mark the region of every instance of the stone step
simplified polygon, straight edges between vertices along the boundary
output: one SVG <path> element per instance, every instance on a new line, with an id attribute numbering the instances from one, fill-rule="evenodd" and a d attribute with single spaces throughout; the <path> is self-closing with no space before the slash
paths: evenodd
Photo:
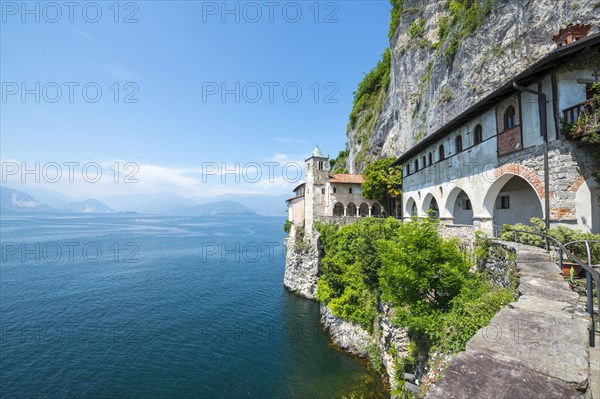
<path id="1" fill-rule="evenodd" d="M 555 379 L 563 381 L 578 390 L 585 391 L 588 383 L 589 372 L 588 365 L 589 354 L 588 347 L 588 329 L 590 325 L 589 319 L 578 317 L 555 316 L 551 313 L 543 313 L 516 308 L 504 308 L 492 320 L 489 326 L 480 330 L 467 344 L 467 352 L 475 352 L 489 356 L 501 362 L 524 367 Z M 547 304 L 549 308 L 557 304 Z"/>
<path id="2" fill-rule="evenodd" d="M 523 367 L 505 363 L 475 352 L 461 352 L 453 360 L 442 378 L 427 394 L 427 399 L 516 399 L 520 398 L 543 399 L 580 399 L 584 397 L 581 393 L 557 380 Z"/>

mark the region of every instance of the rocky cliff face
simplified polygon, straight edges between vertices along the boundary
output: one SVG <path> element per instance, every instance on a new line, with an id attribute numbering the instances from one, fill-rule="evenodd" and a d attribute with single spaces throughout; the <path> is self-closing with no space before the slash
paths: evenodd
<path id="1" fill-rule="evenodd" d="M 300 296 L 310 299 L 315 299 L 319 269 L 318 242 L 319 232 L 313 231 L 297 239 L 296 236 L 292 236 L 286 240 L 286 263 L 284 277 L 284 287 Z"/>
<path id="2" fill-rule="evenodd" d="M 399 24 L 390 42 L 391 58 L 390 83 L 383 105 L 374 113 L 370 110 L 364 110 L 358 114 L 358 122 L 347 132 L 348 166 L 351 173 L 361 172 L 370 160 L 386 156 L 398 156 L 426 136 L 432 133 L 466 109 L 555 48 L 552 36 L 567 25 L 575 23 L 592 24 L 592 33 L 599 31 L 600 15 L 600 0 L 476 0 L 483 11 L 468 21 L 456 13 L 457 4 L 470 4 L 463 0 L 405 0 L 400 8 Z M 374 115 L 375 121 L 363 123 Z"/>

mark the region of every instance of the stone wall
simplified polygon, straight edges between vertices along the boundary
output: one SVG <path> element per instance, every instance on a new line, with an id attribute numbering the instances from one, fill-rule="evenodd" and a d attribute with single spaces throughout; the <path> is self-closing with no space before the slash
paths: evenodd
<path id="1" fill-rule="evenodd" d="M 553 222 L 568 222 L 575 223 L 576 215 L 575 198 L 577 190 L 581 185 L 597 168 L 598 163 L 593 158 L 591 152 L 585 151 L 581 144 L 560 140 L 556 140 L 549 143 L 548 150 L 550 181 L 550 217 Z M 544 198 L 544 183 L 543 145 L 523 149 L 525 150 L 500 158 L 503 166 L 499 168 L 497 174 L 511 165 L 519 165 L 525 170 L 529 170 L 533 175 L 527 179 L 532 183 L 540 198 Z"/>
<path id="2" fill-rule="evenodd" d="M 506 287 L 513 286 L 518 278 L 516 274 L 516 264 L 517 254 L 516 249 L 512 246 L 506 245 L 495 241 L 490 243 L 490 245 L 487 258 L 478 260 L 477 264 L 477 268 L 480 272 L 484 272 L 492 283 L 497 286 Z"/>
<path id="3" fill-rule="evenodd" d="M 439 233 L 443 238 L 448 239 L 458 239 L 462 249 L 472 252 L 474 248 L 475 237 L 475 233 L 476 229 L 474 226 L 464 225 L 440 224 L 439 229 Z"/>

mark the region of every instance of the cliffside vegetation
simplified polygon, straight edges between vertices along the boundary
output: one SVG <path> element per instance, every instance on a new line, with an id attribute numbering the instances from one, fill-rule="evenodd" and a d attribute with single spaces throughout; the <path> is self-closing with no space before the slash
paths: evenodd
<path id="1" fill-rule="evenodd" d="M 330 159 L 329 164 L 329 170 L 331 174 L 344 174 L 349 173 L 347 165 L 349 152 L 348 150 L 341 150 L 336 158 Z"/>
<path id="2" fill-rule="evenodd" d="M 389 0 L 392 5 L 388 37 L 392 42 L 392 49 L 386 49 L 376 66 L 365 75 L 354 94 L 354 101 L 347 128 L 347 133 L 352 136 L 354 144 L 352 165 L 347 165 L 348 170 L 353 166 L 358 170 L 362 170 L 373 155 L 370 146 L 388 94 L 390 82 L 390 73 L 393 60 L 403 56 L 407 49 L 417 49 L 424 48 L 428 50 L 430 60 L 425 74 L 419 78 L 419 90 L 413 97 L 413 119 L 423 118 L 430 102 L 422 102 L 421 95 L 425 93 L 430 82 L 433 64 L 438 60 L 449 65 L 453 63 L 455 55 L 465 39 L 474 33 L 492 9 L 494 0 L 452 0 L 447 2 L 445 13 L 437 21 L 437 37 L 433 40 L 427 33 L 431 26 L 425 18 L 426 14 L 424 3 L 412 2 L 401 0 Z M 440 103 L 449 102 L 453 97 L 449 87 L 444 87 L 439 99 Z M 426 136 L 428 132 L 423 128 L 418 128 L 413 134 L 413 139 L 417 141 Z M 394 41 L 399 33 L 406 33 L 406 39 L 401 44 Z"/>
<path id="3" fill-rule="evenodd" d="M 591 103 L 592 111 L 587 115 L 582 113 L 577 120 L 573 123 L 568 124 L 563 121 L 561 132 L 565 137 L 570 139 L 578 135 L 583 135 L 581 142 L 589 149 L 593 152 L 594 157 L 598 160 L 600 160 L 600 80 L 599 80 L 594 83 L 592 89 L 595 93 L 592 98 Z M 596 181 L 600 184 L 600 170 L 596 170 L 593 175 Z M 600 204 L 600 196 L 597 199 Z"/>
<path id="4" fill-rule="evenodd" d="M 321 275 L 319 279 L 316 296 L 319 301 L 327 304 L 335 315 L 358 324 L 370 332 L 374 331 L 378 313 L 378 305 L 382 302 L 391 304 L 395 310 L 394 324 L 408 329 L 410 337 L 425 353 L 434 348 L 438 351 L 449 354 L 464 350 L 467 341 L 477 330 L 486 325 L 502 306 L 514 299 L 514 289 L 493 286 L 483 273 L 469 271 L 471 264 L 459 250 L 456 241 L 442 239 L 438 232 L 438 222 L 431 220 L 414 220 L 405 224 L 393 218 L 383 219 L 367 218 L 356 223 L 338 228 L 330 224 L 317 224 L 316 228 L 321 234 Z M 413 360 L 406 359 L 398 362 L 398 367 L 409 369 Z"/>

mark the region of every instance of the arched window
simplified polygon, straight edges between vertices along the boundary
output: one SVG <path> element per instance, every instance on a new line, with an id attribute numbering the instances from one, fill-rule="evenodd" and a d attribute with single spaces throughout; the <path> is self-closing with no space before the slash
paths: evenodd
<path id="1" fill-rule="evenodd" d="M 418 159 L 415 159 L 414 162 L 414 166 L 415 172 L 419 171 L 419 163 Z"/>
<path id="2" fill-rule="evenodd" d="M 431 165 L 433 164 L 433 157 L 432 152 L 429 152 L 428 155 L 428 164 Z"/>
<path id="3" fill-rule="evenodd" d="M 444 145 L 440 145 L 438 150 L 439 154 L 439 161 L 441 161 L 445 159 L 445 154 Z"/>
<path id="4" fill-rule="evenodd" d="M 427 165 L 426 158 L 424 155 L 422 158 L 422 166 L 424 169 Z"/>
<path id="5" fill-rule="evenodd" d="M 457 154 L 463 151 L 462 136 L 460 135 L 458 135 L 455 140 L 455 144 L 456 152 Z"/>
<path id="6" fill-rule="evenodd" d="M 325 193 L 325 188 L 323 188 L 321 190 L 323 196 Z"/>
<path id="7" fill-rule="evenodd" d="M 476 145 L 480 144 L 483 140 L 482 133 L 482 127 L 479 123 L 475 128 L 474 133 L 474 144 Z"/>
<path id="8" fill-rule="evenodd" d="M 333 187 L 333 192 L 335 195 L 336 191 L 336 187 Z"/>
<path id="9" fill-rule="evenodd" d="M 516 118 L 515 109 L 511 104 L 506 110 L 504 116 L 504 122 L 505 130 L 511 129 L 512 128 L 516 126 Z"/>

